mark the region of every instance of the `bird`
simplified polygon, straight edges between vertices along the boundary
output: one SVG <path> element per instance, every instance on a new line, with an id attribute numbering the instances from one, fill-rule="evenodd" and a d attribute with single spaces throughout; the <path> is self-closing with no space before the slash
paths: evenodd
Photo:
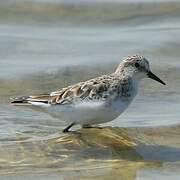
<path id="1" fill-rule="evenodd" d="M 64 133 L 71 132 L 70 129 L 75 125 L 80 125 L 84 128 L 104 123 L 111 121 L 115 119 L 126 110 L 136 96 L 138 92 L 139 83 L 142 79 L 146 78 L 150 78 L 164 85 L 167 84 L 154 74 L 153 74 L 150 68 L 149 61 L 145 57 L 141 55 L 136 54 L 129 56 L 125 57 L 120 63 L 114 72 L 110 74 L 104 75 L 85 81 L 74 84 L 50 93 L 37 95 L 23 96 L 12 98 L 11 103 L 15 105 L 29 106 L 36 110 L 42 110 L 47 113 L 60 119 L 65 121 L 67 124 L 66 128 L 62 130 Z"/>

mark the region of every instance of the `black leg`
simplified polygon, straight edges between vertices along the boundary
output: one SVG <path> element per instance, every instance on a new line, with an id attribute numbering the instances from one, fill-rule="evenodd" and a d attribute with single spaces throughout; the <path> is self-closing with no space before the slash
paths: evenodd
<path id="1" fill-rule="evenodd" d="M 68 133 L 70 128 L 74 125 L 76 124 L 74 123 L 71 124 L 63 130 L 63 133 Z"/>

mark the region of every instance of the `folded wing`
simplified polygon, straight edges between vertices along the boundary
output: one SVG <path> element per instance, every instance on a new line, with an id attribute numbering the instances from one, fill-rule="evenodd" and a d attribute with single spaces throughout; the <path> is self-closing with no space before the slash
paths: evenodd
<path id="1" fill-rule="evenodd" d="M 119 88 L 117 87 L 119 86 L 113 83 L 113 87 L 112 86 L 112 80 L 113 76 L 105 76 L 107 75 L 92 79 L 85 82 L 81 82 L 77 84 L 63 88 L 58 91 L 53 92 L 49 94 L 34 95 L 30 96 L 25 96 L 19 97 L 12 99 L 11 103 L 15 104 L 16 105 L 36 105 L 47 104 L 52 105 L 59 104 L 63 105 L 64 104 L 70 104 L 78 101 L 87 100 L 105 100 L 110 97 L 108 96 L 113 93 L 113 88 Z M 117 83 L 118 85 L 118 80 L 117 79 Z M 113 81 L 114 83 L 114 78 Z"/>

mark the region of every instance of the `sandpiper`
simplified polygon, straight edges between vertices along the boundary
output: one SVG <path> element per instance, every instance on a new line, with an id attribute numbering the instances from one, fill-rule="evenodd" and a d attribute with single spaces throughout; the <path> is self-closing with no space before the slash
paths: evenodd
<path id="1" fill-rule="evenodd" d="M 129 105 L 132 101 L 136 95 L 138 91 L 138 87 L 140 80 L 148 77 L 159 82 L 164 85 L 166 84 L 155 75 L 151 72 L 148 61 L 145 57 L 138 55 L 133 55 L 125 58 L 119 65 L 114 73 L 107 75 L 105 75 L 69 86 L 53 92 L 46 94 L 27 96 L 18 97 L 13 99 L 11 103 L 18 105 L 28 105 L 36 109 L 41 109 L 48 113 L 61 119 L 67 122 L 67 126 L 62 132 L 68 132 L 71 127 L 77 124 L 81 125 L 83 127 L 90 127 L 91 125 L 105 123 L 113 120 L 119 116 Z"/>

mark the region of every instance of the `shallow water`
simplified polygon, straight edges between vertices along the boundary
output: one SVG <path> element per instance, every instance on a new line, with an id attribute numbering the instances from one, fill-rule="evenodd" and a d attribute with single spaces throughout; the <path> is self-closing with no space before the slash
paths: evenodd
<path id="1" fill-rule="evenodd" d="M 137 1 L 133 3 L 129 1 L 107 1 L 103 3 L 97 0 L 92 2 L 78 1 L 65 1 L 32 0 L 34 1 L 0 1 L 0 8 L 0 112 L 0 160 L 1 164 L 0 173 L 0 179 L 93 179 L 136 179 L 145 180 L 158 178 L 169 179 L 179 179 L 180 153 L 179 115 L 180 85 L 179 41 L 180 37 L 180 3 L 176 1 Z M 152 64 L 152 71 L 157 74 L 166 82 L 166 87 L 147 79 L 142 82 L 139 94 L 133 103 L 123 115 L 111 122 L 103 125 L 104 129 L 82 129 L 67 135 L 60 133 L 65 126 L 63 120 L 56 119 L 46 114 L 34 111 L 30 109 L 16 107 L 9 105 L 9 99 L 14 96 L 43 93 L 53 91 L 70 84 L 103 74 L 112 72 L 123 57 L 135 53 L 143 53 Z"/>

